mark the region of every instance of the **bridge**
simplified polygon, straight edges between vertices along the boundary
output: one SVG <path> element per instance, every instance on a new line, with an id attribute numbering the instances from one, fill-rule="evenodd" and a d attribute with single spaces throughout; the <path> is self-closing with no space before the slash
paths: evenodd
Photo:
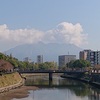
<path id="1" fill-rule="evenodd" d="M 65 73 L 70 75 L 74 74 L 77 75 L 75 74 L 80 75 L 81 73 L 81 75 L 85 73 L 86 72 L 88 71 L 71 71 L 73 70 L 69 71 L 57 70 L 26 70 L 24 71 L 17 71 L 21 74 L 26 73 L 48 73 L 49 75 L 49 80 L 52 81 L 53 72 L 54 73 L 61 73 L 65 74 Z"/>

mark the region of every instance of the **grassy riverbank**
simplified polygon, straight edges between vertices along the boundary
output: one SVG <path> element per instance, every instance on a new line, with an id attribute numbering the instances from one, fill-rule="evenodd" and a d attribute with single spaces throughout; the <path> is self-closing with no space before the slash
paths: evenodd
<path id="1" fill-rule="evenodd" d="M 39 88 L 38 87 L 32 86 L 22 86 L 20 87 L 15 88 L 8 90 L 10 91 L 5 92 L 1 92 L 0 95 L 0 100 L 12 100 L 14 98 L 23 98 L 28 96 L 29 92 L 27 91 L 31 90 L 35 90 Z M 15 84 L 19 84 L 22 80 L 21 75 L 20 77 L 19 73 L 15 72 L 16 73 L 9 74 L 5 74 L 1 76 L 0 77 L 0 89 L 5 89 L 9 87 L 13 87 L 17 85 Z M 24 74 L 25 76 L 29 76 L 26 74 L 26 75 Z"/>
<path id="2" fill-rule="evenodd" d="M 12 85 L 13 85 L 21 81 L 22 79 L 20 75 L 18 75 L 20 74 L 16 72 L 14 73 L 9 74 L 5 74 L 1 76 L 0 77 L 0 88 L 6 87 Z"/>

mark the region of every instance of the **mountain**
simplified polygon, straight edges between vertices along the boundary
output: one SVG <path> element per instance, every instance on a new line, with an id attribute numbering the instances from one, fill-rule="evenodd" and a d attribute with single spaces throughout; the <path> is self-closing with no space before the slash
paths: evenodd
<path id="1" fill-rule="evenodd" d="M 43 55 L 44 62 L 47 61 L 56 61 L 57 63 L 58 59 L 58 56 L 61 55 L 69 55 L 67 54 L 72 55 L 76 55 L 78 59 L 79 51 L 83 50 L 82 49 L 74 45 L 70 44 L 65 44 L 51 43 L 45 44 L 41 42 L 38 43 L 34 44 L 26 44 L 20 45 L 10 49 L 11 50 L 6 51 L 5 53 L 8 55 L 12 54 L 12 56 L 13 56 L 19 59 L 19 60 L 23 60 L 25 57 L 29 57 L 31 60 L 36 62 L 37 56 L 38 55 Z"/>

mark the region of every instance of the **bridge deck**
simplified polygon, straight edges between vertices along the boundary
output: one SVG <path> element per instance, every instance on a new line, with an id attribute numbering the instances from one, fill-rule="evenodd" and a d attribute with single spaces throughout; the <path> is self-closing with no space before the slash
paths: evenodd
<path id="1" fill-rule="evenodd" d="M 74 73 L 72 74 L 77 73 L 77 74 L 80 73 L 84 73 L 88 71 L 67 71 L 55 70 L 45 70 L 47 71 L 43 70 L 42 71 L 40 70 L 38 71 L 19 71 L 19 73 Z"/>

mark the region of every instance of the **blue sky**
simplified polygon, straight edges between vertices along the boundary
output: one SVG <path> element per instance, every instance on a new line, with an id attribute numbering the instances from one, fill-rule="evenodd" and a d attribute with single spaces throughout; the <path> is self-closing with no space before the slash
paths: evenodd
<path id="1" fill-rule="evenodd" d="M 0 0 L 0 48 L 1 46 L 0 51 L 4 51 L 17 45 L 23 44 L 26 43 L 35 43 L 39 41 L 42 41 L 47 43 L 50 42 L 57 42 L 61 41 L 61 43 L 69 43 L 74 44 L 82 48 L 87 49 L 100 50 L 100 44 L 99 46 L 100 38 L 100 21 L 99 23 L 100 17 L 100 0 Z M 46 38 L 46 37 L 50 37 L 51 38 Z"/>

